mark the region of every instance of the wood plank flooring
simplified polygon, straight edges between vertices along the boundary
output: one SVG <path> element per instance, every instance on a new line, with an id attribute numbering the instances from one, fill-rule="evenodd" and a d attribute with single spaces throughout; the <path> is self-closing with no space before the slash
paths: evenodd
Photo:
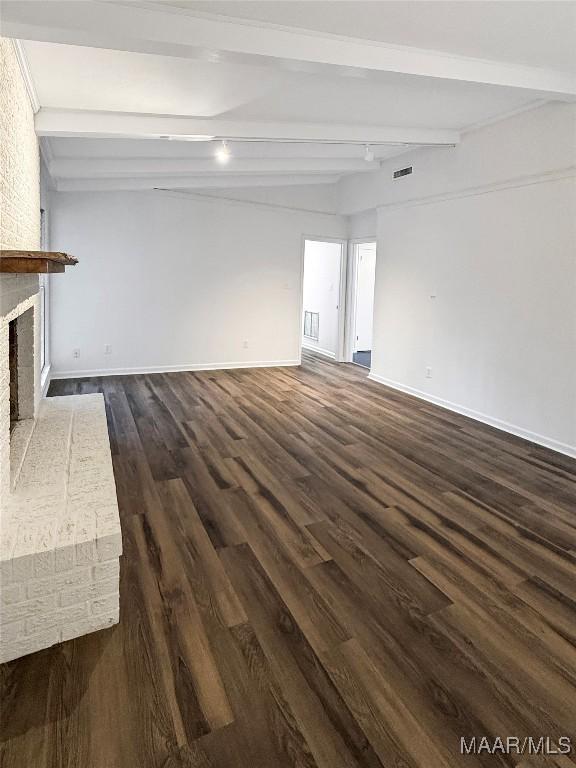
<path id="1" fill-rule="evenodd" d="M 124 541 L 121 575 L 121 624 L 3 666 L 1 768 L 429 768 L 576 766 L 576 461 L 368 381 L 363 370 L 306 354 L 302 367 L 145 375 L 53 382 L 50 394 L 105 393 Z M 573 738 L 572 757 L 460 753 L 460 739 L 473 737 Z"/>

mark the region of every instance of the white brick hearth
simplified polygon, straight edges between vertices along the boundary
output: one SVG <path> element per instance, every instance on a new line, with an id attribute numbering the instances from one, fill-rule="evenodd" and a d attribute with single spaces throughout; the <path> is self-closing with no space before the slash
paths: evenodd
<path id="1" fill-rule="evenodd" d="M 41 401 L 34 427 L 28 437 L 24 457 L 19 463 L 15 486 L 3 507 L 0 523 L 0 592 L 2 603 L 0 631 L 0 663 L 107 626 L 118 622 L 119 559 L 122 549 L 119 519 L 104 403 L 101 394 L 48 398 Z"/>

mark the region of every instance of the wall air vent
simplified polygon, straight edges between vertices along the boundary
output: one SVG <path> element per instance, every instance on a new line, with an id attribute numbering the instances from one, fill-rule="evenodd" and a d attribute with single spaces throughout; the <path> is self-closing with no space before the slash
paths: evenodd
<path id="1" fill-rule="evenodd" d="M 395 179 L 412 174 L 413 170 L 412 166 L 395 171 L 393 174 L 393 178 Z"/>
<path id="2" fill-rule="evenodd" d="M 308 311 L 304 311 L 304 330 L 303 332 L 304 336 L 313 340 L 318 341 L 319 339 L 319 313 Z"/>

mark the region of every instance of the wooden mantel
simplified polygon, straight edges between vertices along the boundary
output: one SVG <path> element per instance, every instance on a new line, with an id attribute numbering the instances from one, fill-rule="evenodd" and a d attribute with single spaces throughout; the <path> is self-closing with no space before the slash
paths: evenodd
<path id="1" fill-rule="evenodd" d="M 78 263 L 77 259 L 63 252 L 19 250 L 0 250 L 0 273 L 55 273 L 64 272 L 66 266 L 74 265 Z"/>

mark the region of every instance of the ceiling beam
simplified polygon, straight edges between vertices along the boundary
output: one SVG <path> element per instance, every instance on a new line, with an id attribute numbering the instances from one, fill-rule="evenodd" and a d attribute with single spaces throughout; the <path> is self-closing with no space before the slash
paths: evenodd
<path id="1" fill-rule="evenodd" d="M 251 187 L 284 186 L 318 184 L 335 184 L 339 178 L 339 174 L 297 174 L 291 175 L 285 175 L 243 176 L 233 175 L 197 177 L 165 176 L 122 178 L 83 178 L 55 179 L 56 190 L 60 192 L 71 191 L 131 191 L 161 189 L 197 189 Z"/>
<path id="2" fill-rule="evenodd" d="M 37 136 L 109 138 L 159 138 L 163 136 L 182 137 L 200 135 L 232 139 L 269 140 L 384 144 L 451 145 L 458 143 L 460 138 L 458 131 L 416 128 L 403 128 L 367 125 L 346 125 L 330 123 L 262 122 L 168 116 L 94 111 L 41 108 L 34 118 Z"/>
<path id="3" fill-rule="evenodd" d="M 401 74 L 510 87 L 531 91 L 534 96 L 572 100 L 576 97 L 576 75 L 566 72 L 465 57 L 452 54 L 270 25 L 148 3 L 119 3 L 90 0 L 79 3 L 31 0 L 2 0 L 2 35 L 17 38 L 190 58 L 216 62 L 227 62 L 274 67 L 287 70 L 339 74 L 343 76 L 372 77 L 392 72 Z"/>
<path id="4" fill-rule="evenodd" d="M 366 162 L 359 147 L 357 158 L 271 158 L 267 159 L 238 157 L 232 155 L 226 163 L 220 163 L 215 156 L 194 158 L 56 158 L 49 164 L 48 169 L 53 178 L 114 178 L 165 175 L 182 176 L 216 176 L 242 174 L 264 174 L 337 173 L 370 171 L 380 168 L 379 161 Z"/>

